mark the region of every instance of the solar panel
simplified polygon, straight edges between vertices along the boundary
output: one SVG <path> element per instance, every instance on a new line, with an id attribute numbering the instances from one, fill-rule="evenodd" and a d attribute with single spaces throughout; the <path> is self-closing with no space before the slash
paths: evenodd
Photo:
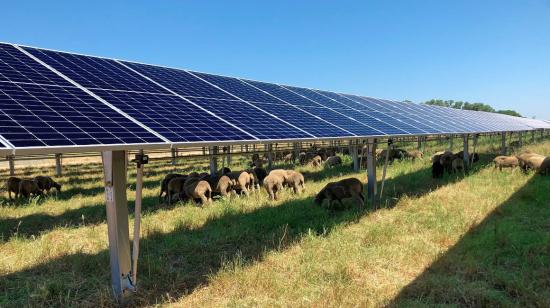
<path id="1" fill-rule="evenodd" d="M 60 77 L 12 46 L 0 44 L 0 69 L 2 73 L 2 81 L 0 81 L 0 130 L 3 138 L 16 147 L 75 146 L 104 145 L 148 143 L 163 143 L 162 139 L 133 122 Z"/>
<path id="2" fill-rule="evenodd" d="M 308 140 L 319 138 L 342 138 L 439 134 L 453 134 L 527 130 L 550 127 L 546 122 L 497 114 L 454 109 L 445 107 L 391 101 L 383 99 L 289 86 L 108 59 L 6 44 L 0 44 L 0 152 L 5 153 L 11 148 L 72 148 L 101 145 L 154 145 L 251 141 Z"/>
<path id="3" fill-rule="evenodd" d="M 213 84 L 200 78 L 205 76 L 197 73 L 191 73 L 179 70 L 162 68 L 151 68 L 151 66 L 133 63 L 124 63 L 140 73 L 163 85 L 192 102 L 216 115 L 235 126 L 243 129 L 254 136 L 259 139 L 292 139 L 312 137 L 313 135 L 289 124 L 256 106 L 242 101 L 236 96 L 228 93 L 224 90 Z M 240 82 L 243 88 L 249 88 L 250 92 L 259 91 Z"/>
<path id="4" fill-rule="evenodd" d="M 33 54 L 52 67 L 66 75 L 73 80 L 86 87 L 93 93 L 170 141 L 176 143 L 189 142 L 257 140 L 253 136 L 228 124 L 206 111 L 170 92 L 166 88 L 144 78 L 138 73 L 132 71 L 114 60 L 97 58 L 44 50 L 29 49 Z M 95 71 L 92 66 L 96 67 L 100 72 Z M 164 68 L 158 68 L 159 73 Z M 149 67 L 145 65 L 140 66 Z"/>

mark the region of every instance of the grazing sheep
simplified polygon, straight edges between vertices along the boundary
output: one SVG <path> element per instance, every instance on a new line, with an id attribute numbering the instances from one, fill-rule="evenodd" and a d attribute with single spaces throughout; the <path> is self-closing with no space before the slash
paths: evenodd
<path id="1" fill-rule="evenodd" d="M 159 197 L 159 202 L 163 201 L 162 200 L 163 194 L 167 193 L 168 191 L 168 184 L 173 178 L 184 177 L 186 177 L 185 176 L 181 174 L 177 174 L 173 173 L 174 174 L 169 174 L 165 176 L 160 185 L 161 187 Z"/>
<path id="2" fill-rule="evenodd" d="M 7 181 L 6 186 L 7 192 L 8 190 L 9 199 L 13 201 L 11 193 L 13 192 L 15 195 L 16 200 L 19 196 L 19 185 L 21 181 L 21 179 L 16 177 L 10 177 Z"/>
<path id="3" fill-rule="evenodd" d="M 519 161 L 517 157 L 513 156 L 497 156 L 493 161 L 495 165 L 495 169 L 498 168 L 501 172 L 503 168 L 515 168 L 519 166 Z"/>
<path id="4" fill-rule="evenodd" d="M 183 200 L 187 199 L 187 195 L 185 193 L 184 189 L 184 185 L 189 176 L 183 176 L 179 177 L 175 177 L 171 178 L 166 187 L 166 190 L 168 205 L 171 205 L 174 195 L 178 195 L 177 196 L 179 200 Z"/>
<path id="5" fill-rule="evenodd" d="M 220 175 L 216 176 L 211 176 L 208 178 L 203 180 L 209 181 L 208 182 L 212 188 L 212 193 L 215 194 L 219 195 L 223 197 L 229 196 L 234 190 L 233 189 L 234 184 L 235 186 L 235 181 L 229 178 L 228 176 L 224 175 Z"/>
<path id="6" fill-rule="evenodd" d="M 37 182 L 31 179 L 22 179 L 19 184 L 19 194 L 28 199 L 31 195 L 35 197 L 43 194 L 42 189 L 41 191 L 37 183 Z"/>
<path id="7" fill-rule="evenodd" d="M 294 160 L 294 155 L 291 153 L 284 156 L 284 162 L 287 163 L 292 163 Z"/>
<path id="8" fill-rule="evenodd" d="M 523 170 L 526 171 L 530 169 L 535 170 L 539 173 L 542 174 L 546 174 L 548 170 L 548 158 L 541 155 L 535 154 L 534 155 L 530 155 L 523 159 Z"/>
<path id="9" fill-rule="evenodd" d="M 423 153 L 422 151 L 414 150 L 410 150 L 412 151 L 407 151 L 407 157 L 412 158 L 413 161 L 417 159 L 423 160 Z"/>
<path id="10" fill-rule="evenodd" d="M 322 157 L 318 155 L 317 155 L 313 157 L 310 163 L 311 163 L 314 168 L 320 167 L 322 163 Z"/>
<path id="11" fill-rule="evenodd" d="M 356 178 L 349 178 L 336 182 L 332 182 L 327 184 L 316 196 L 314 200 L 318 205 L 322 205 L 324 200 L 327 199 L 329 200 L 329 208 L 332 207 L 334 202 L 338 202 L 342 208 L 343 206 L 342 199 L 349 198 L 353 198 L 361 208 L 364 204 L 365 200 L 363 194 L 363 185 L 361 181 Z"/>
<path id="12" fill-rule="evenodd" d="M 432 164 L 432 176 L 434 179 L 443 177 L 445 169 L 443 165 L 441 164 L 439 160 L 435 160 Z"/>
<path id="13" fill-rule="evenodd" d="M 465 168 L 464 161 L 462 158 L 455 157 L 452 162 L 452 169 L 453 173 L 457 173 L 460 172 L 464 173 L 465 172 Z"/>
<path id="14" fill-rule="evenodd" d="M 37 184 L 40 190 L 45 191 L 47 192 L 45 193 L 49 193 L 52 188 L 55 188 L 57 192 L 60 192 L 62 186 L 53 180 L 51 177 L 47 176 L 37 176 L 33 179 Z"/>
<path id="15" fill-rule="evenodd" d="M 257 185 L 259 188 L 259 181 L 254 169 L 249 169 L 245 171 L 248 172 L 248 173 L 250 177 L 249 183 L 247 188 L 250 190 L 254 190 L 256 187 Z"/>
<path id="16" fill-rule="evenodd" d="M 281 177 L 283 180 L 283 185 L 287 187 L 291 187 L 296 194 L 305 188 L 305 183 L 304 176 L 300 173 L 293 170 L 275 169 L 268 174 L 273 175 Z"/>
<path id="17" fill-rule="evenodd" d="M 295 194 L 299 193 L 305 189 L 305 180 L 303 175 L 299 172 L 292 170 L 288 170 L 286 175 L 284 178 L 284 185 L 292 188 Z"/>
<path id="18" fill-rule="evenodd" d="M 196 203 L 199 199 L 202 205 L 204 205 L 211 202 L 212 193 L 212 189 L 209 183 L 206 181 L 196 177 L 190 177 L 185 180 L 183 187 L 183 190 L 188 198 L 193 199 Z"/>
<path id="19" fill-rule="evenodd" d="M 434 163 L 435 161 L 439 161 L 441 157 L 441 155 L 442 155 L 447 151 L 440 151 L 433 154 L 431 158 L 431 162 Z"/>
<path id="20" fill-rule="evenodd" d="M 277 173 L 273 174 L 270 173 L 267 177 L 265 177 L 263 181 L 263 185 L 267 192 L 271 200 L 277 200 L 277 193 L 282 190 L 284 181 L 284 177 Z"/>
<path id="21" fill-rule="evenodd" d="M 538 173 L 542 175 L 549 175 L 550 173 L 550 157 L 546 157 L 541 164 L 538 169 Z"/>
<path id="22" fill-rule="evenodd" d="M 529 168 L 533 168 L 532 167 L 536 161 L 540 161 L 541 165 L 544 158 L 544 156 L 534 153 L 530 151 L 526 151 L 516 156 L 518 157 L 519 165 L 524 172 L 526 172 Z"/>
<path id="23" fill-rule="evenodd" d="M 389 153 L 387 149 L 383 149 L 379 154 L 379 158 L 381 161 L 385 161 L 387 154 L 388 156 L 388 161 L 389 163 L 393 163 L 395 159 L 399 160 L 404 160 L 407 156 L 407 152 L 401 149 L 389 149 Z"/>
<path id="24" fill-rule="evenodd" d="M 440 155 L 440 163 L 448 173 L 451 173 L 452 171 L 452 163 L 455 158 L 455 156 L 452 152 L 448 151 L 445 151 L 444 153 Z"/>
<path id="25" fill-rule="evenodd" d="M 478 153 L 469 153 L 468 161 L 471 162 L 475 163 L 478 162 L 480 158 Z M 458 158 L 464 158 L 464 151 L 460 151 L 455 154 L 455 156 Z"/>
<path id="26" fill-rule="evenodd" d="M 263 181 L 267 175 L 267 171 L 264 168 L 260 167 L 255 167 L 253 170 L 256 175 L 258 183 L 259 186 Z"/>
<path id="27" fill-rule="evenodd" d="M 249 173 L 245 171 L 241 171 L 239 172 L 233 172 L 226 174 L 229 178 L 235 180 L 236 184 L 235 184 L 234 188 L 237 193 L 243 193 L 248 196 L 249 193 L 248 189 L 250 186 L 251 179 Z"/>
<path id="28" fill-rule="evenodd" d="M 342 161 L 341 157 L 337 156 L 329 156 L 325 162 L 325 166 L 332 168 L 332 167 L 342 165 Z"/>
<path id="29" fill-rule="evenodd" d="M 299 161 L 301 165 L 305 165 L 307 162 L 307 154 L 304 152 L 300 152 L 299 155 Z"/>

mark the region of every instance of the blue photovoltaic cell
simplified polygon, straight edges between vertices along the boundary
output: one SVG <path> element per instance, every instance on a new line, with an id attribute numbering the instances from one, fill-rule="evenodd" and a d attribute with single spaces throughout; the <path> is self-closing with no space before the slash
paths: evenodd
<path id="1" fill-rule="evenodd" d="M 25 47 L 24 49 L 39 59 L 52 67 L 79 84 L 89 89 L 107 89 L 144 92 L 153 93 L 167 93 L 164 89 L 147 80 L 125 68 L 114 60 L 73 54 L 32 48 Z"/>
<path id="2" fill-rule="evenodd" d="M 32 60 L 26 55 L 21 52 L 14 47 L 10 45 L 0 43 L 0 81 L 44 84 L 66 86 L 70 86 L 70 83 L 37 62 Z"/>
<path id="3" fill-rule="evenodd" d="M 192 101 L 204 108 L 216 114 L 223 115 L 224 119 L 252 134 L 260 139 L 289 139 L 308 138 L 312 136 L 289 125 L 279 120 L 267 113 L 245 102 L 236 100 L 222 100 L 202 98 L 188 98 Z"/>
<path id="4" fill-rule="evenodd" d="M 283 87 L 312 100 L 323 106 L 334 109 L 343 108 L 347 108 L 350 106 L 347 106 L 326 96 L 320 94 L 312 90 L 304 88 L 295 87 L 287 86 L 283 86 Z"/>
<path id="5" fill-rule="evenodd" d="M 297 127 L 317 137 L 339 137 L 337 136 L 346 137 L 353 136 L 353 134 L 347 132 L 327 122 L 325 122 L 307 113 L 306 113 L 295 107 L 290 105 L 269 104 L 259 103 L 251 103 L 254 105 Z"/>
<path id="6" fill-rule="evenodd" d="M 364 104 L 361 104 L 354 101 L 336 93 L 332 92 L 317 90 L 315 90 L 315 92 L 328 97 L 348 107 L 345 108 L 350 108 L 358 110 L 364 110 L 373 111 L 374 109 L 366 107 Z"/>
<path id="7" fill-rule="evenodd" d="M 328 108 L 322 107 L 301 107 L 301 109 L 306 111 L 346 130 L 358 136 L 380 136 L 384 135 L 384 133 L 375 129 L 365 125 L 355 120 Z"/>
<path id="8" fill-rule="evenodd" d="M 224 99 L 234 99 L 234 97 L 200 79 L 185 71 L 181 70 L 154 66 L 128 62 L 124 62 L 124 64 L 168 88 L 180 95 L 187 97 L 198 97 Z"/>
<path id="9" fill-rule="evenodd" d="M 265 93 L 260 90 L 249 85 L 237 78 L 226 77 L 208 74 L 192 72 L 195 75 L 221 88 L 243 100 L 251 102 L 270 103 L 279 104 L 283 104 L 282 101 L 270 95 Z"/>
<path id="10" fill-rule="evenodd" d="M 339 109 L 338 111 L 343 114 L 369 126 L 373 127 L 387 135 L 406 135 L 409 134 L 405 131 L 385 123 L 374 117 L 370 116 L 368 112 L 359 111 L 351 109 Z"/>
<path id="11" fill-rule="evenodd" d="M 2 113 L 0 128 L 3 137 L 17 147 L 46 146 L 61 146 L 84 145 L 143 143 L 153 143 L 162 142 L 162 140 L 77 88 L 27 84 L 5 83 L 0 83 L 0 109 Z M 17 122 L 17 126 L 13 126 L 13 122 Z"/>
<path id="12" fill-rule="evenodd" d="M 278 85 L 262 82 L 247 80 L 242 80 L 245 82 L 272 95 L 289 104 L 297 106 L 301 106 L 320 107 L 320 105 L 299 95 L 292 92 Z"/>
<path id="13" fill-rule="evenodd" d="M 340 94 L 342 95 L 349 99 L 361 104 L 365 107 L 368 108 L 373 111 L 382 112 L 390 112 L 393 111 L 389 108 L 382 105 L 374 100 L 368 99 L 359 96 L 344 94 Z"/>
<path id="14" fill-rule="evenodd" d="M 423 122 L 421 122 L 411 118 L 410 116 L 406 116 L 400 113 L 396 113 L 394 112 L 387 114 L 391 117 L 401 121 L 417 129 L 416 133 L 421 134 L 431 133 L 432 134 L 437 133 L 441 133 L 441 130 L 436 129 Z M 410 131 L 408 132 L 414 133 L 414 131 Z"/>
<path id="15" fill-rule="evenodd" d="M 240 140 L 254 140 L 250 136 L 216 118 L 205 111 L 186 101 L 175 95 L 166 95 L 119 91 L 99 90 L 93 90 L 95 94 L 106 100 L 132 117 L 166 138 L 173 142 L 221 141 Z"/>

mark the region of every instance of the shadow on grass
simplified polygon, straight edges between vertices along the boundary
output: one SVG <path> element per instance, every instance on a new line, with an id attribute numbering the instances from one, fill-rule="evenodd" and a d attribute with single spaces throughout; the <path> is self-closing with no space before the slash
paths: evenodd
<path id="1" fill-rule="evenodd" d="M 394 307 L 429 306 L 499 307 L 513 306 L 526 307 L 550 307 L 550 189 L 550 177 L 534 176 L 528 183 L 497 208 L 478 225 L 471 228 L 454 246 L 431 265 L 411 283 L 403 289 L 390 305 Z"/>

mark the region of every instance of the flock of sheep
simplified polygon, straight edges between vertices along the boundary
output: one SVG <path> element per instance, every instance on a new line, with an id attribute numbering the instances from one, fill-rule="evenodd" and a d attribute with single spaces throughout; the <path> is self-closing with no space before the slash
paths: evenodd
<path id="1" fill-rule="evenodd" d="M 529 151 L 525 151 L 516 156 L 498 156 L 493 160 L 495 167 L 502 171 L 503 168 L 515 168 L 520 167 L 525 173 L 529 170 L 533 170 L 540 174 L 545 175 L 550 174 L 550 157 L 546 157 L 542 155 Z"/>
<path id="2" fill-rule="evenodd" d="M 57 192 L 61 192 L 61 185 L 54 181 L 51 177 L 45 176 L 37 176 L 33 178 L 27 178 L 23 179 L 15 177 L 10 177 L 6 183 L 5 189 L 8 191 L 9 199 L 13 201 L 12 194 L 13 192 L 17 200 L 20 196 L 25 198 L 41 196 L 44 192 L 49 193 L 51 189 L 55 188 Z"/>
<path id="3" fill-rule="evenodd" d="M 159 201 L 165 201 L 169 204 L 175 201 L 191 200 L 204 204 L 211 203 L 214 196 L 227 197 L 233 195 L 249 195 L 251 191 L 259 190 L 263 187 L 271 200 L 277 200 L 277 195 L 285 188 L 289 188 L 297 195 L 305 189 L 305 178 L 300 172 L 293 170 L 276 169 L 269 172 L 261 166 L 265 165 L 266 158 L 254 153 L 249 169 L 241 171 L 232 171 L 228 168 L 223 168 L 215 174 L 193 172 L 189 174 L 182 174 L 172 173 L 165 176 L 161 183 Z M 357 178 L 349 178 L 341 181 L 328 183 L 315 197 L 315 202 L 322 205 L 324 200 L 328 200 L 331 207 L 335 205 L 343 206 L 342 199 L 351 198 L 359 205 L 363 205 L 365 200 L 363 194 L 363 184 Z M 16 177 L 9 177 L 5 187 L 11 201 L 13 192 L 16 198 L 23 197 L 40 196 L 54 188 L 61 192 L 61 185 L 48 176 L 36 176 L 38 177 L 21 179 Z M 342 159 L 336 155 L 337 148 L 320 148 L 313 146 L 307 151 L 297 154 L 291 153 L 275 153 L 274 159 L 284 160 L 287 164 L 297 160 L 303 165 L 309 164 L 315 167 L 325 166 L 330 167 L 342 165 Z M 520 167 L 525 171 L 532 169 L 541 174 L 550 174 L 550 158 L 529 151 L 525 151 L 516 156 L 499 156 L 494 159 L 495 168 L 499 169 Z M 464 152 L 441 151 L 434 154 L 431 159 L 432 165 L 431 171 L 434 178 L 441 178 L 445 172 L 450 173 L 465 172 Z M 413 159 L 423 159 L 423 152 L 414 150 L 410 151 L 396 148 L 376 150 L 376 157 L 379 162 L 387 161 L 392 163 L 396 160 Z M 469 156 L 469 162 L 474 163 L 479 160 L 479 155 L 475 153 Z"/>
<path id="4" fill-rule="evenodd" d="M 202 173 L 179 174 L 173 173 L 166 175 L 160 184 L 159 202 L 166 201 L 169 205 L 174 201 L 192 200 L 204 204 L 211 203 L 215 196 L 226 197 L 232 195 L 249 195 L 250 191 L 259 190 L 262 186 L 271 200 L 278 200 L 277 194 L 285 188 L 291 189 L 294 194 L 300 194 L 305 188 L 305 177 L 299 172 L 294 170 L 274 169 L 269 172 L 263 168 L 266 157 L 260 158 L 259 154 L 253 154 L 249 170 L 233 171 L 226 167 L 220 170 L 216 174 Z M 321 204 L 326 199 L 331 205 L 334 200 L 342 205 L 341 200 L 345 198 L 353 198 L 364 203 L 362 183 L 356 179 L 348 179 L 343 181 L 330 183 L 318 194 L 316 201 Z M 311 147 L 311 149 L 296 156 L 292 153 L 275 154 L 275 159 L 283 159 L 286 163 L 298 159 L 301 164 L 309 164 L 315 167 L 325 166 L 332 167 L 343 164 L 341 158 L 335 155 L 335 150 L 331 149 Z"/>

